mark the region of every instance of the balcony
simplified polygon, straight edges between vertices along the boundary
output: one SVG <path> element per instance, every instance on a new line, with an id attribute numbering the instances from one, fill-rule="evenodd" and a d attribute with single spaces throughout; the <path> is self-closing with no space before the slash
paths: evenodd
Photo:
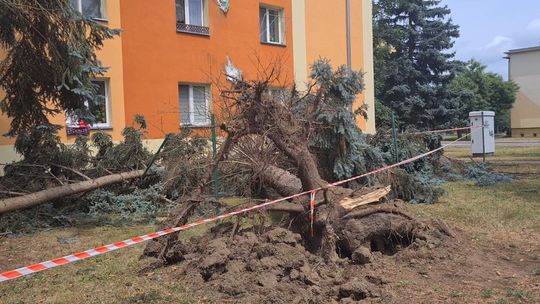
<path id="1" fill-rule="evenodd" d="M 187 33 L 192 34 L 199 35 L 208 36 L 210 35 L 209 31 L 209 27 L 204 26 L 194 25 L 177 22 L 176 28 L 177 32 Z"/>

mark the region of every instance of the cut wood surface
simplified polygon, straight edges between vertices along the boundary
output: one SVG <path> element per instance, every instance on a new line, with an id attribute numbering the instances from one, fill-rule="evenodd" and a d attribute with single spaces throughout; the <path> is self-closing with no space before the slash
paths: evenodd
<path id="1" fill-rule="evenodd" d="M 92 190 L 112 184 L 136 178 L 142 176 L 145 170 L 137 170 L 134 171 L 119 173 L 101 177 L 91 180 L 61 186 L 44 190 L 37 192 L 15 197 L 0 200 L 0 214 L 26 208 L 48 202 L 52 200 L 75 194 Z"/>
<path id="2" fill-rule="evenodd" d="M 376 190 L 356 197 L 347 197 L 340 201 L 340 204 L 344 209 L 349 210 L 353 209 L 359 206 L 377 202 L 382 198 L 389 194 L 391 190 L 390 184 L 389 186 L 382 188 Z"/>

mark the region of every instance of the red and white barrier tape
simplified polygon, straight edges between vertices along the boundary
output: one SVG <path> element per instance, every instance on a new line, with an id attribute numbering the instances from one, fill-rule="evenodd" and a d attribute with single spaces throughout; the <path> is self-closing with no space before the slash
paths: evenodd
<path id="1" fill-rule="evenodd" d="M 441 150 L 453 144 L 469 135 L 468 134 L 438 148 L 397 163 L 383 167 L 367 173 L 321 187 L 258 205 L 215 216 L 210 218 L 196 221 L 192 223 L 177 227 L 167 229 L 117 242 L 80 252 L 31 265 L 0 273 L 0 282 L 6 281 L 32 274 L 48 269 L 82 260 L 133 245 L 176 232 L 189 229 L 194 227 L 254 210 L 259 209 L 303 195 L 310 194 L 310 217 L 314 212 L 314 202 L 315 192 L 330 188 L 371 175 L 408 163 L 412 162 Z"/>
<path id="2" fill-rule="evenodd" d="M 419 132 L 411 133 L 415 135 L 423 134 L 442 133 L 453 131 L 466 130 L 483 127 L 484 126 L 467 126 L 469 127 L 464 127 L 445 129 L 438 130 L 424 131 Z"/>
<path id="3" fill-rule="evenodd" d="M 310 194 L 310 233 L 312 238 L 314 235 L 314 227 L 313 229 L 314 221 L 314 215 L 315 203 L 315 199 L 317 191 L 312 191 Z"/>

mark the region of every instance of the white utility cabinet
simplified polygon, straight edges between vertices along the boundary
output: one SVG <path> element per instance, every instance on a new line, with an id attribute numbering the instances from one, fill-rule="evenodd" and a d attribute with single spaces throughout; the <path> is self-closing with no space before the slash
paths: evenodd
<path id="1" fill-rule="evenodd" d="M 474 111 L 469 113 L 470 122 L 471 128 L 471 138 L 472 152 L 473 156 L 477 156 L 488 155 L 493 155 L 495 152 L 495 140 L 494 119 L 495 113 L 492 111 Z M 482 125 L 484 126 L 482 129 Z"/>

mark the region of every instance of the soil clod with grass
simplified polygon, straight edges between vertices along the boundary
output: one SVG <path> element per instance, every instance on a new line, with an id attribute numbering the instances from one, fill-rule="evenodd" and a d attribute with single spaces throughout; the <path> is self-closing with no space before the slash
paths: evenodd
<path id="1" fill-rule="evenodd" d="M 318 240 L 325 235 L 318 234 L 312 237 L 307 233 L 296 233 L 286 227 L 246 228 L 234 234 L 234 224 L 227 222 L 215 226 L 206 233 L 187 242 L 177 241 L 172 245 L 172 251 L 177 254 L 168 256 L 167 262 L 175 266 L 174 276 L 195 291 L 214 301 L 239 301 L 243 303 L 342 303 L 358 301 L 364 299 L 378 299 L 395 300 L 392 294 L 384 289 L 384 279 L 373 274 L 367 275 L 365 266 L 381 259 L 396 259 L 402 251 L 415 251 L 421 248 L 428 250 L 452 241 L 453 237 L 449 235 L 447 228 L 438 223 L 424 223 L 398 214 L 382 213 L 372 213 L 365 216 L 341 220 L 337 226 L 332 255 L 324 250 L 328 240 Z M 382 207 L 388 205 L 403 211 L 404 207 L 400 202 L 378 204 Z M 152 271 L 155 264 L 142 271 Z M 362 207 L 366 210 L 373 207 Z"/>

